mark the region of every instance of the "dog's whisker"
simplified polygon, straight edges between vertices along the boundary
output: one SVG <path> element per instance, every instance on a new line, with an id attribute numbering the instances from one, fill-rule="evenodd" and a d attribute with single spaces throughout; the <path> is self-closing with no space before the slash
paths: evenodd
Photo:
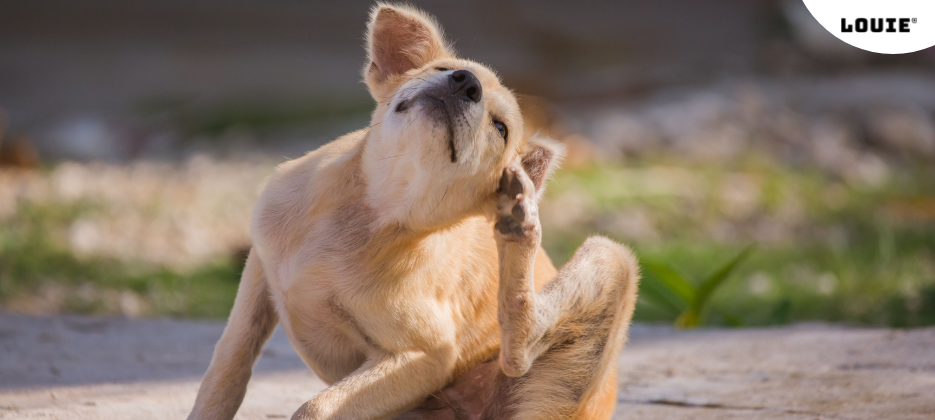
<path id="1" fill-rule="evenodd" d="M 380 160 L 380 161 L 388 159 L 400 157 L 405 156 L 405 154 L 399 154 L 401 155 L 390 156 L 378 159 L 376 160 Z"/>
<path id="2" fill-rule="evenodd" d="M 433 209 L 429 214 L 430 217 L 439 206 L 446 196 L 449 189 L 449 188 L 447 185 L 446 188 L 441 198 Z"/>

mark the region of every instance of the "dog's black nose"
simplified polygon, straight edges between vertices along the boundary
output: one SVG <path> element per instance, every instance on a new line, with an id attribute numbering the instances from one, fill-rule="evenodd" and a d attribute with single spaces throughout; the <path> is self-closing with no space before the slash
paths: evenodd
<path id="1" fill-rule="evenodd" d="M 451 73 L 449 82 L 454 96 L 469 100 L 475 103 L 479 102 L 482 97 L 482 88 L 479 81 L 474 74 L 466 70 L 458 70 Z"/>

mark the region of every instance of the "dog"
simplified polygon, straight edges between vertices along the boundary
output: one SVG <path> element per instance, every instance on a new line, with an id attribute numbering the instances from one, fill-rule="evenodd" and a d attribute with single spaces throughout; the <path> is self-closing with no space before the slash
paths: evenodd
<path id="1" fill-rule="evenodd" d="M 362 76 L 376 104 L 370 127 L 349 134 L 278 167 L 256 204 L 251 223 L 252 247 L 245 266 L 232 312 L 200 387 L 190 419 L 232 419 L 243 400 L 254 363 L 277 324 L 281 323 L 300 357 L 329 387 L 298 408 L 292 419 L 607 419 L 616 404 L 616 360 L 625 340 L 634 307 L 638 278 L 637 261 L 629 249 L 604 237 L 589 237 L 560 271 L 542 250 L 538 206 L 545 182 L 564 154 L 559 142 L 524 135 L 522 117 L 515 95 L 486 66 L 456 57 L 433 18 L 409 6 L 379 4 L 372 9 L 366 39 L 368 59 Z"/>

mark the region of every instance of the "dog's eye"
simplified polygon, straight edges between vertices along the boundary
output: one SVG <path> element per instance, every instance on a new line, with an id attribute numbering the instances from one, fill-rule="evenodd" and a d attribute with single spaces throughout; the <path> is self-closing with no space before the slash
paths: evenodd
<path id="1" fill-rule="evenodd" d="M 508 135 L 508 131 L 507 126 L 503 123 L 499 121 L 493 121 L 493 123 L 495 127 L 501 135 L 506 142 L 506 140 Z"/>
<path id="2" fill-rule="evenodd" d="M 449 69 L 451 68 L 443 67 L 436 67 L 435 70 L 442 72 L 451 70 Z"/>

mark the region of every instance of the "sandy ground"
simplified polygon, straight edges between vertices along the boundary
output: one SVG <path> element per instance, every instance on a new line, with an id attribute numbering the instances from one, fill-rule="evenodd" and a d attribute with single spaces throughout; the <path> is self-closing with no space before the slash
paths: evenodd
<path id="1" fill-rule="evenodd" d="M 822 325 L 803 325 L 783 328 L 676 332 L 664 327 L 634 326 L 631 341 L 620 359 L 622 377 L 616 419 L 935 419 L 935 328 L 914 330 L 856 329 Z M 0 313 L 0 419 L 180 419 L 186 416 L 223 324 L 215 322 L 97 318 L 71 316 L 31 317 Z M 265 419 L 286 418 L 307 398 L 324 388 L 324 384 L 306 369 L 281 331 L 277 331 L 260 359 L 238 419 Z"/>

